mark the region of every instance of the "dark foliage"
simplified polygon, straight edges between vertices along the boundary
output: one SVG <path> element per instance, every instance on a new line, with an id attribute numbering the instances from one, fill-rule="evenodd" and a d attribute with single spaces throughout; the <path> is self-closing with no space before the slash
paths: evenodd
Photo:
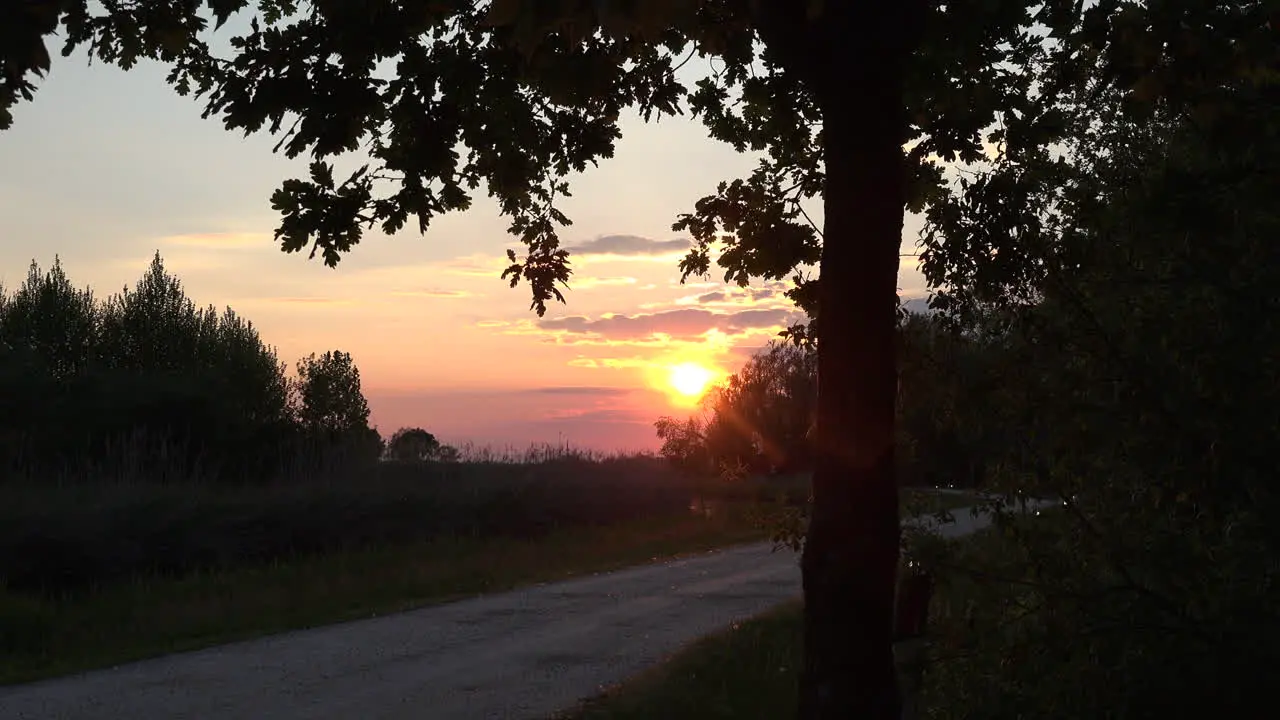
<path id="1" fill-rule="evenodd" d="M 160 575 L 173 576 L 196 571 L 258 564 L 312 554 L 453 536 L 536 538 L 555 528 L 610 524 L 653 516 L 686 513 L 695 488 L 685 476 L 669 471 L 658 458 L 632 457 L 586 459 L 569 456 L 532 463 L 466 462 L 378 463 L 351 476 L 330 470 L 327 481 L 232 487 L 184 484 L 105 484 L 54 487 L 8 486 L 0 513 L 0 579 L 12 591 L 28 593 L 80 592 L 99 585 Z"/>
<path id="2" fill-rule="evenodd" d="M 348 355 L 339 352 L 304 361 L 301 383 L 289 379 L 274 350 L 263 344 L 252 324 L 233 312 L 196 307 L 157 256 L 137 285 L 99 302 L 90 291 L 74 289 L 57 260 L 47 273 L 33 263 L 24 283 L 11 293 L 0 292 L 0 448 L 4 449 L 0 480 L 34 483 L 95 482 L 262 482 L 320 470 L 344 462 L 368 463 L 382 451 L 377 433 L 367 426 L 368 409 L 360 392 L 358 373 Z"/>
<path id="3" fill-rule="evenodd" d="M 703 401 L 704 414 L 681 421 L 665 416 L 654 424 L 663 443 L 662 455 L 678 465 L 708 475 L 806 472 L 812 469 L 810 446 L 807 435 L 813 422 L 817 389 L 816 354 L 812 348 L 772 342 L 768 347 L 754 355 L 741 369 L 707 394 Z"/>
<path id="4" fill-rule="evenodd" d="M 989 467 L 982 486 L 1007 497 L 1020 493 L 1062 497 L 1066 505 L 1034 523 L 1009 523 L 975 547 L 936 558 L 952 602 L 943 608 L 928 689 L 932 717 L 1179 717 L 1202 714 L 1251 715 L 1268 705 L 1280 639 L 1280 540 L 1275 521 L 1280 501 L 1267 451 L 1280 429 L 1276 284 L 1280 279 L 1277 245 L 1280 148 L 1274 19 L 1260 3 L 1133 4 L 1083 30 L 1062 48 L 1060 94 L 1044 100 L 1061 105 L 1072 134 L 1061 155 L 1011 154 L 961 185 L 932 217 L 928 269 L 955 321 L 979 339 L 996 383 L 988 386 L 984 424 L 1014 429 L 983 451 Z M 1003 259 L 983 264 L 971 243 L 990 242 Z M 1030 201 L 1012 214 L 1004 199 L 1011 188 Z M 1128 38 L 1101 53 L 1108 37 Z"/>
<path id="5" fill-rule="evenodd" d="M 434 435 L 421 428 L 405 428 L 398 429 L 388 440 L 385 455 L 388 460 L 409 462 L 423 461 L 457 462 L 460 454 L 456 447 L 442 444 Z"/>
<path id="6" fill-rule="evenodd" d="M 1002 433 L 1013 432 L 996 422 L 988 406 L 989 390 L 1001 377 L 980 337 L 959 330 L 939 316 L 903 312 L 899 328 L 898 456 L 900 482 L 906 486 L 974 488 L 984 478 L 989 450 L 1003 442 Z M 665 416 L 655 423 L 662 445 L 661 454 L 677 466 L 702 475 L 720 478 L 727 474 L 788 474 L 812 472 L 811 432 L 817 388 L 816 353 L 812 345 L 770 343 L 706 398 L 703 413 L 682 420 Z"/>

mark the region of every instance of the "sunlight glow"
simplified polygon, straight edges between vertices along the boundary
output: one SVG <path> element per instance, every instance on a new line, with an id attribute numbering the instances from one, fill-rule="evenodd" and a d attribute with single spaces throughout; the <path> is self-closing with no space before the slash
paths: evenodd
<path id="1" fill-rule="evenodd" d="M 715 373 L 707 368 L 692 362 L 685 362 L 671 367 L 668 381 L 672 389 L 679 394 L 688 398 L 696 398 L 702 395 L 712 383 L 715 378 Z"/>

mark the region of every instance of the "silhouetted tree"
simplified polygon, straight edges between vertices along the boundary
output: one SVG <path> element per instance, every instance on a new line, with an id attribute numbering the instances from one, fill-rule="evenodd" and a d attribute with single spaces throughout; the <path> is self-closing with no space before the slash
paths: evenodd
<path id="1" fill-rule="evenodd" d="M 174 65 L 169 79 L 182 92 L 198 91 L 230 129 L 279 131 L 286 116 L 297 116 L 280 145 L 290 157 L 312 154 L 309 179 L 288 179 L 271 199 L 283 218 L 275 236 L 289 253 L 309 248 L 332 266 L 374 226 L 393 234 L 414 217 L 421 232 L 440 213 L 470 207 L 471 192 L 484 183 L 529 251 L 502 274 L 514 284 L 527 279 L 539 314 L 572 272 L 556 228 L 570 222 L 556 204 L 569 191 L 562 178 L 612 154 L 622 110 L 637 106 L 644 117 L 678 113 L 685 94 L 713 136 L 763 157 L 752 176 L 723 184 L 674 227 L 689 231 L 698 245 L 680 267 L 686 276 L 708 272 L 713 241 L 724 244 L 718 261 L 733 281 L 787 277 L 798 269 L 819 264 L 821 285 L 800 277 L 794 298 L 815 314 L 821 384 L 817 405 L 813 515 L 804 557 L 807 630 L 801 716 L 898 718 L 891 632 L 899 536 L 894 450 L 895 393 L 894 310 L 904 208 L 922 209 L 941 186 L 942 172 L 931 158 L 980 160 L 984 132 L 1000 121 L 1002 137 L 1023 146 L 1045 146 L 1060 134 L 1027 100 L 1038 92 L 1025 78 L 1046 43 L 1033 24 L 1058 37 L 1074 32 L 1080 15 L 1077 2 L 865 2 L 861 0 L 704 0 L 700 2 L 536 1 L 405 3 L 264 3 L 230 61 L 215 56 L 199 33 L 209 22 L 199 1 L 155 13 L 148 4 L 106 6 L 38 0 L 12 20 L 15 52 L 0 84 L 0 129 L 10 124 L 9 106 L 34 89 L 27 76 L 49 67 L 41 38 L 65 24 L 68 49 L 91 42 L 95 56 L 127 67 L 146 56 Z M 674 74 L 681 55 L 691 50 L 716 58 L 713 73 L 689 93 Z M 371 160 L 340 180 L 326 158 L 365 147 Z M 217 25 L 249 6 L 248 0 L 220 0 L 208 6 Z M 822 196 L 824 230 L 811 226 L 799 203 Z M 372 68 L 398 57 L 394 79 L 375 77 Z"/>
<path id="2" fill-rule="evenodd" d="M 681 421 L 666 417 L 660 418 L 655 426 L 664 444 L 660 452 L 664 457 L 696 472 L 717 474 L 724 468 L 742 467 L 751 472 L 791 472 L 811 470 L 811 451 L 807 433 L 813 422 L 817 389 L 816 353 L 813 347 L 771 342 L 724 382 L 710 391 L 704 400 L 704 414 Z"/>
<path id="3" fill-rule="evenodd" d="M 161 383 L 187 388 L 188 401 L 207 408 L 190 407 L 190 415 L 215 413 L 218 417 L 207 417 L 208 426 L 191 433 L 243 449 L 237 455 L 245 458 L 264 453 L 273 454 L 289 433 L 288 385 L 284 366 L 272 348 L 265 346 L 253 325 L 228 307 L 220 315 L 214 307 L 197 308 L 186 295 L 180 280 L 166 270 L 158 252 L 137 284 L 108 299 L 102 310 L 102 343 L 98 354 L 100 366 L 118 375 L 144 375 Z"/>
<path id="4" fill-rule="evenodd" d="M 811 469 L 811 450 L 807 436 L 816 412 L 817 384 L 817 353 L 812 347 L 772 342 L 766 350 L 756 354 L 722 386 L 715 391 L 712 404 L 716 424 L 722 424 L 728 432 L 736 432 L 751 439 L 758 458 L 752 463 L 768 470 L 788 472 Z"/>
<path id="5" fill-rule="evenodd" d="M 302 432 L 312 447 L 329 456 L 329 462 L 344 466 L 349 462 L 360 463 L 378 458 L 384 453 L 385 447 L 380 435 L 367 424 L 370 412 L 361 388 L 360 374 L 350 354 L 334 349 L 319 355 L 313 354 L 298 360 L 295 390 L 295 413 Z"/>
<path id="6" fill-rule="evenodd" d="M 66 275 L 57 256 L 52 266 L 47 272 L 42 273 L 37 263 L 32 262 L 25 280 L 11 297 L 6 298 L 0 288 L 0 348 L 4 348 L 11 362 L 20 361 L 37 364 L 53 378 L 62 379 L 87 371 L 93 358 L 93 350 L 98 339 L 99 319 L 93 295 L 89 289 L 75 290 Z"/>
<path id="7" fill-rule="evenodd" d="M 34 262 L 24 283 L 11 295 L 0 291 L 0 444 L 5 464 L 0 470 L 4 477 L 157 480 L 211 479 L 241 482 L 278 476 L 307 450 L 290 404 L 284 366 L 262 341 L 251 324 L 228 309 L 220 314 L 213 308 L 197 309 L 157 255 L 137 285 L 97 303 L 89 290 L 74 290 L 58 261 L 45 273 Z M 365 423 L 357 434 L 367 455 L 376 444 L 376 435 Z"/>
<path id="8" fill-rule="evenodd" d="M 662 457 L 678 467 L 695 473 L 706 474 L 714 473 L 718 467 L 708 451 L 705 435 L 705 423 L 696 417 L 690 417 L 683 420 L 664 416 L 655 421 L 657 436 L 663 442 L 659 452 Z"/>
<path id="9" fill-rule="evenodd" d="M 314 353 L 299 360 L 297 364 L 297 417 L 305 429 L 318 432 L 339 434 L 367 426 L 370 412 L 361 389 L 360 374 L 350 354 L 335 349 L 318 356 Z"/>
<path id="10" fill-rule="evenodd" d="M 395 431 L 388 441 L 386 451 L 389 458 L 394 460 L 409 461 L 419 461 L 437 458 L 443 448 L 435 436 L 421 428 L 409 428 L 405 427 Z"/>
<path id="11" fill-rule="evenodd" d="M 1173 717 L 1200 709 L 1234 716 L 1271 701 L 1267 683 L 1280 659 L 1275 518 L 1280 506 L 1270 448 L 1280 427 L 1280 386 L 1275 379 L 1280 333 L 1274 288 L 1280 280 L 1279 215 L 1274 199 L 1280 194 L 1280 80 L 1274 9 L 1261 2 L 1131 3 L 1067 43 L 1053 102 L 1063 108 L 1071 138 L 1052 154 L 1011 155 L 961 185 L 936 208 L 925 269 L 947 291 L 942 304 L 986 344 L 992 368 L 1003 380 L 989 389 L 996 422 L 1018 430 L 990 448 L 985 490 L 1062 496 L 1067 504 L 1036 523 L 1007 525 L 1001 552 L 946 568 L 956 583 L 973 569 L 988 581 L 967 584 L 966 604 L 937 643 L 949 659 L 934 672 L 934 717 Z"/>
<path id="12" fill-rule="evenodd" d="M 1006 435 L 1016 431 L 1003 424 L 992 401 L 1015 368 L 1002 368 L 1001 347 L 960 329 L 937 314 L 904 313 L 900 329 L 898 400 L 898 424 L 901 477 L 904 485 L 971 488 L 982 482 L 990 458 L 1010 439 Z"/>

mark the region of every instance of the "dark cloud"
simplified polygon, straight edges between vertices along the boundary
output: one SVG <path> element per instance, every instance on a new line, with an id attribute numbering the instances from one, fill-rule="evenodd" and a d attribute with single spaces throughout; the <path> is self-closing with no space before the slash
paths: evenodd
<path id="1" fill-rule="evenodd" d="M 660 241 L 634 235 L 607 235 L 566 248 L 573 254 L 584 255 L 620 255 L 625 256 L 648 255 L 657 255 L 687 250 L 693 246 L 688 239 L 679 239 Z"/>
<path id="2" fill-rule="evenodd" d="M 772 299 L 780 297 L 782 293 L 776 289 L 765 287 L 763 288 L 737 288 L 707 292 L 695 298 L 696 302 L 703 303 L 718 303 L 729 302 L 739 299 L 749 299 L 753 302 Z"/>
<path id="3" fill-rule="evenodd" d="M 539 327 L 549 330 L 561 330 L 573 333 L 592 333 L 612 339 L 642 339 L 659 333 L 679 337 L 694 337 L 713 329 L 729 333 L 789 324 L 794 321 L 795 312 L 783 309 L 753 309 L 730 313 L 716 313 L 705 309 L 688 308 L 650 314 L 620 315 L 593 320 L 579 315 L 539 321 Z"/>
<path id="4" fill-rule="evenodd" d="M 732 330 L 741 330 L 755 328 L 765 328 L 780 325 L 788 325 L 795 321 L 799 314 L 792 310 L 778 309 L 754 309 L 742 311 L 732 314 L 728 328 Z"/>

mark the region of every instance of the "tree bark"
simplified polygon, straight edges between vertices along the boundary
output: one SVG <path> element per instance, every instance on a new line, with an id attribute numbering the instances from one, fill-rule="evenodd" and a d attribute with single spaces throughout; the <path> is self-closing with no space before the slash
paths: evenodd
<path id="1" fill-rule="evenodd" d="M 895 333 L 897 280 L 905 197 L 903 142 L 905 138 L 904 79 L 915 18 L 907 1 L 827 0 L 818 26 L 823 63 L 814 84 L 823 112 L 823 153 L 826 173 L 824 242 L 820 268 L 820 297 L 817 321 L 819 377 L 812 515 L 802 561 L 805 607 L 805 664 L 800 687 L 800 717 L 806 720 L 859 719 L 899 720 L 901 707 L 892 649 L 893 607 L 900 538 L 894 452 L 896 385 Z"/>

